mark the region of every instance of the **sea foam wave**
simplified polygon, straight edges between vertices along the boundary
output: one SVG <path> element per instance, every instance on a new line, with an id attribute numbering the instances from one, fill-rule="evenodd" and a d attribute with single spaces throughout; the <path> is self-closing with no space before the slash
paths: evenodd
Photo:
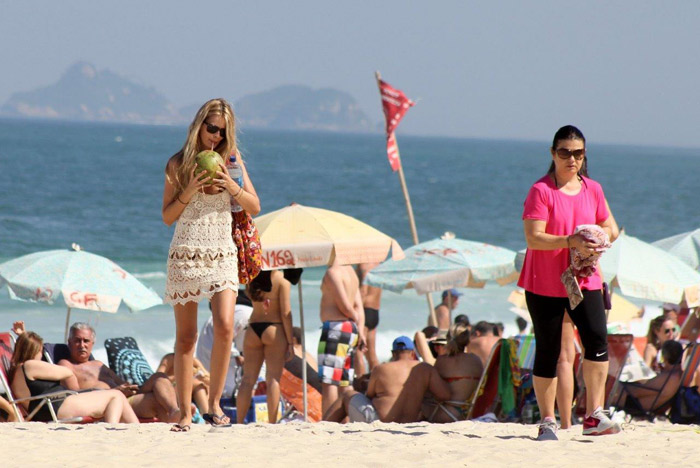
<path id="1" fill-rule="evenodd" d="M 155 279 L 166 278 L 167 276 L 166 272 L 160 271 L 153 271 L 155 272 L 134 273 L 133 276 L 138 279 Z"/>

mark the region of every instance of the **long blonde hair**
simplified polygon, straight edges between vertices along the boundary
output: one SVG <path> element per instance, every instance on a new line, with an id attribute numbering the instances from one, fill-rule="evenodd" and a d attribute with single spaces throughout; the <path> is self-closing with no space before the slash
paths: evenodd
<path id="1" fill-rule="evenodd" d="M 174 184 L 178 193 L 182 192 L 189 182 L 190 174 L 195 163 L 195 156 L 201 151 L 207 149 L 200 146 L 199 133 L 202 125 L 207 118 L 213 115 L 222 116 L 226 123 L 226 136 L 214 150 L 221 156 L 223 160 L 227 161 L 230 155 L 235 155 L 240 162 L 242 156 L 237 146 L 235 122 L 235 115 L 231 106 L 224 98 L 217 98 L 208 101 L 201 106 L 189 127 L 187 139 L 179 153 L 175 157 L 175 161 L 180 164 L 176 171 Z"/>

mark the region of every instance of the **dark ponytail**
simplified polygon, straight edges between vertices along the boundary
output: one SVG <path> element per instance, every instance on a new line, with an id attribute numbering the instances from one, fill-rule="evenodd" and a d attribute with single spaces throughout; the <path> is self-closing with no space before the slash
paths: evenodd
<path id="1" fill-rule="evenodd" d="M 270 271 L 261 271 L 247 286 L 246 291 L 249 298 L 254 302 L 261 302 L 265 300 L 265 294 L 272 290 L 271 276 Z"/>

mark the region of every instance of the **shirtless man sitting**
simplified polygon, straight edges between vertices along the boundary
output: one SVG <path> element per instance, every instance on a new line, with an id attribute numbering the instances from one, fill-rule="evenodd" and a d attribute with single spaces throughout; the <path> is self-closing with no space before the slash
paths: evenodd
<path id="1" fill-rule="evenodd" d="M 352 383 L 354 375 L 353 364 L 353 356 L 356 348 L 365 349 L 364 322 L 364 312 L 359 290 L 359 280 L 352 267 L 339 264 L 337 258 L 326 272 L 321 283 L 320 318 L 323 324 L 318 351 L 318 373 L 322 383 L 322 407 L 324 413 Z"/>
<path id="2" fill-rule="evenodd" d="M 468 347 L 468 351 L 475 354 L 480 357 L 483 364 L 485 366 L 492 349 L 494 345 L 498 342 L 500 338 L 494 334 L 494 325 L 485 321 L 481 321 L 472 327 L 470 341 Z"/>
<path id="3" fill-rule="evenodd" d="M 366 394 L 355 392 L 348 392 L 324 413 L 324 420 L 338 422 L 342 422 L 347 415 L 350 422 L 371 422 L 375 421 L 403 423 L 418 422 L 421 418 L 421 405 L 426 393 L 430 392 L 437 401 L 446 401 L 451 394 L 448 384 L 441 379 L 437 371 L 433 366 L 418 361 L 415 355 L 413 342 L 407 336 L 400 336 L 392 343 L 392 361 L 378 365 L 372 370 Z"/>
<path id="4" fill-rule="evenodd" d="M 122 379 L 100 360 L 89 360 L 96 337 L 94 329 L 90 325 L 79 322 L 72 325 L 69 333 L 68 346 L 70 353 L 70 359 L 63 359 L 57 364 L 71 369 L 77 378 L 80 389 L 105 389 L 116 388 L 124 393 L 137 416 L 146 419 L 157 417 L 162 422 L 177 422 L 179 418 L 179 411 L 173 385 L 165 374 L 161 373 L 154 374 L 140 387 L 130 384 Z"/>

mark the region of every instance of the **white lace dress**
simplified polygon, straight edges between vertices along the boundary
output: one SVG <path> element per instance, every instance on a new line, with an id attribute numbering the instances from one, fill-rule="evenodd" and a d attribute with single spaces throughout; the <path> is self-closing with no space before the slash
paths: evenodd
<path id="1" fill-rule="evenodd" d="M 170 304 L 183 304 L 189 302 L 197 302 L 204 298 L 209 299 L 217 292 L 228 289 L 238 291 L 238 268 L 237 249 L 232 238 L 230 203 L 230 196 L 226 190 L 218 194 L 210 195 L 198 192 L 192 198 L 179 217 L 170 246 L 167 267 L 167 277 L 164 302 Z"/>

